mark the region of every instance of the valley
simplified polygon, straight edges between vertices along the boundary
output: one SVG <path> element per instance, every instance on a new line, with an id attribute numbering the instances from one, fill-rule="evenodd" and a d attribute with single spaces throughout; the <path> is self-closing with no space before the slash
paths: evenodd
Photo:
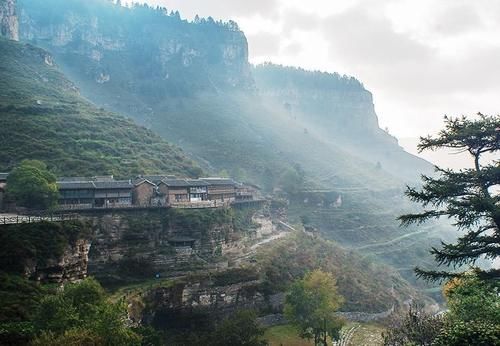
<path id="1" fill-rule="evenodd" d="M 434 165 L 407 152 L 398 143 L 398 140 L 380 127 L 375 108 L 376 97 L 359 80 L 336 72 L 309 71 L 301 68 L 265 63 L 252 66 L 246 37 L 236 22 L 217 21 L 212 18 L 183 19 L 178 11 L 139 4 L 125 5 L 105 0 L 0 0 L 0 344 L 4 338 L 23 345 L 43 337 L 52 337 L 37 325 L 42 305 L 67 293 L 57 287 L 91 285 L 145 345 L 216 345 L 218 328 L 247 317 L 266 330 L 263 336 L 271 344 L 310 345 L 299 336 L 302 332 L 293 328 L 287 306 L 291 290 L 319 269 L 324 283 L 329 277 L 338 289 L 340 306 L 327 316 L 335 316 L 340 345 L 383 345 L 382 335 L 392 314 L 416 303 L 434 313 L 444 307 L 440 284 L 416 279 L 414 267 L 437 268 L 429 249 L 458 238 L 450 224 L 433 220 L 424 225 L 412 224 L 402 228 L 398 217 L 424 209 L 405 197 L 405 186 L 419 186 L 422 173 L 434 177 Z M 53 202 L 41 208 L 23 204 L 12 190 L 19 178 L 22 193 L 45 200 L 54 192 Z M 156 336 L 162 343 L 144 343 Z"/>

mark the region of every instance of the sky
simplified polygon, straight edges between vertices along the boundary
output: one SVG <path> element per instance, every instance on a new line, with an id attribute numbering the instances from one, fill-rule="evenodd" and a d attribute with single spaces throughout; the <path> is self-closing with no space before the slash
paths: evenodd
<path id="1" fill-rule="evenodd" d="M 246 34 L 249 45 L 249 58 L 251 63 L 271 62 L 317 70 L 347 74 L 357 78 L 372 92 L 380 126 L 399 138 L 416 137 L 433 133 L 440 129 L 443 115 L 468 115 L 477 113 L 498 114 L 500 97 L 500 0 L 308 0 L 147 0 L 150 4 L 164 6 L 168 9 L 178 10 L 184 18 L 191 19 L 196 15 L 225 20 L 234 19 Z"/>

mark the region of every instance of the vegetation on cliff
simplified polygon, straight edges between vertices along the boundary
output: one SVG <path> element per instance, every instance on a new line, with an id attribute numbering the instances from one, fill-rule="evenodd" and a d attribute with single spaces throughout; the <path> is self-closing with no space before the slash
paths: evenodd
<path id="1" fill-rule="evenodd" d="M 290 284 L 296 280 L 303 277 L 307 272 L 317 269 L 333 274 L 337 281 L 339 293 L 346 299 L 342 309 L 348 311 L 381 312 L 401 303 L 409 297 L 419 300 L 423 298 L 406 281 L 397 274 L 391 272 L 390 268 L 382 266 L 367 259 L 360 259 L 358 254 L 348 252 L 332 242 L 301 233 L 299 233 L 281 240 L 261 250 L 257 257 L 265 288 L 270 293 L 286 291 Z"/>
<path id="2" fill-rule="evenodd" d="M 0 130 L 0 144 L 2 148 L 0 155 L 0 171 L 10 171 L 17 164 L 25 159 L 43 160 L 56 175 L 88 176 L 110 174 L 125 177 L 129 177 L 137 174 L 160 172 L 192 176 L 198 176 L 202 171 L 179 150 L 145 128 L 136 125 L 131 121 L 112 113 L 97 108 L 79 96 L 77 89 L 55 66 L 51 56 L 45 51 L 30 45 L 22 44 L 0 38 L 0 114 L 2 118 L 2 126 Z"/>

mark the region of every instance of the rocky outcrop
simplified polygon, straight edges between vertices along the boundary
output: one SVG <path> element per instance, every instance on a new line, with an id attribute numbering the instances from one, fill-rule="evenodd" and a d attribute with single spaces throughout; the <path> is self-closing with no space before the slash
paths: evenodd
<path id="1" fill-rule="evenodd" d="M 92 232 L 90 225 L 82 220 L 52 221 L 45 221 L 4 225 L 0 226 L 0 271 L 23 276 L 27 278 L 45 283 L 59 283 L 76 281 L 87 277 L 88 256 L 91 242 Z"/>
<path id="2" fill-rule="evenodd" d="M 16 11 L 16 0 L 0 0 L 0 32 L 1 36 L 5 37 L 12 40 L 19 41 L 19 30 L 18 19 Z"/>
<path id="3" fill-rule="evenodd" d="M 215 266 L 231 243 L 234 230 L 232 217 L 230 211 L 225 209 L 209 210 L 196 210 L 182 211 L 171 209 L 112 212 L 94 215 L 87 215 L 94 225 L 94 235 L 89 257 L 89 274 L 105 280 L 115 279 L 122 280 L 152 278 L 157 274 L 168 275 L 211 265 Z"/>
<path id="4" fill-rule="evenodd" d="M 246 91 L 255 89 L 248 57 L 248 44 L 244 35 L 235 24 L 231 25 L 216 22 L 210 19 L 196 22 L 188 22 L 173 14 L 169 14 L 162 10 L 137 6 L 126 8 L 108 2 L 87 6 L 76 1 L 61 7 L 57 0 L 47 0 L 42 3 L 36 4 L 20 1 L 20 35 L 22 40 L 42 44 L 67 68 L 84 69 L 89 83 L 102 84 L 114 81 L 127 84 L 129 91 L 140 92 L 135 82 L 149 79 L 154 88 L 168 95 L 188 94 L 199 92 L 237 89 Z M 55 14 L 47 17 L 46 12 Z M 124 75 L 123 67 L 128 70 Z M 148 97 L 153 96 L 148 92 Z"/>
<path id="5" fill-rule="evenodd" d="M 188 321 L 197 319 L 211 321 L 225 317 L 240 309 L 251 309 L 258 310 L 268 308 L 268 300 L 265 296 L 259 280 L 249 280 L 242 278 L 237 283 L 223 284 L 218 283 L 209 277 L 204 277 L 188 282 L 180 282 L 151 289 L 144 293 L 142 304 L 145 308 L 140 316 L 141 321 L 135 321 L 145 324 L 151 324 L 160 329 L 178 328 L 183 326 L 176 324 L 183 318 Z"/>
<path id="6" fill-rule="evenodd" d="M 86 277 L 87 277 L 88 254 L 90 247 L 90 243 L 89 239 L 78 239 L 72 244 L 68 244 L 63 253 L 59 258 L 48 259 L 42 264 L 32 260 L 28 260 L 25 267 L 25 276 L 31 279 L 47 283 L 60 283 L 77 281 Z"/>

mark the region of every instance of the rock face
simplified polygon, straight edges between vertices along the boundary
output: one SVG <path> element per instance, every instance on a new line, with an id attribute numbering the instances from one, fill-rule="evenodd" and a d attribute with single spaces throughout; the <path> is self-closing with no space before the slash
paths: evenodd
<path id="1" fill-rule="evenodd" d="M 77 239 L 75 243 L 67 245 L 62 255 L 56 259 L 49 259 L 43 264 L 37 263 L 33 261 L 28 261 L 25 270 L 25 276 L 38 281 L 53 283 L 73 282 L 87 277 L 88 256 L 90 247 L 90 243 L 89 239 Z"/>
<path id="2" fill-rule="evenodd" d="M 178 283 L 168 287 L 160 287 L 152 289 L 146 292 L 143 298 L 146 308 L 142 313 L 140 323 L 151 324 L 160 329 L 177 328 L 185 327 L 184 323 L 192 323 L 198 319 L 200 323 L 209 320 L 219 319 L 229 315 L 238 309 L 253 309 L 258 310 L 268 307 L 268 303 L 261 288 L 259 280 L 243 280 L 238 283 L 223 285 L 218 284 L 207 278 L 188 283 Z"/>
<path id="3" fill-rule="evenodd" d="M 0 0 L 0 32 L 1 36 L 5 37 L 12 40 L 19 41 L 19 31 L 18 18 L 16 12 L 16 0 Z"/>
<path id="4" fill-rule="evenodd" d="M 229 210 L 194 210 L 190 211 L 168 210 L 138 211 L 108 212 L 101 215 L 88 216 L 94 225 L 94 235 L 89 256 L 89 274 L 105 280 L 113 278 L 126 280 L 132 278 L 152 278 L 157 274 L 170 275 L 174 272 L 181 272 L 207 266 L 220 260 L 224 252 L 231 242 L 233 232 L 232 219 Z"/>
<path id="5" fill-rule="evenodd" d="M 59 283 L 75 281 L 85 278 L 87 274 L 88 257 L 91 241 L 92 230 L 89 224 L 81 220 L 69 220 L 60 222 L 50 222 L 46 221 L 5 225 L 0 226 L 0 271 L 23 276 L 30 279 L 46 283 Z"/>
<path id="6" fill-rule="evenodd" d="M 139 4 L 128 9 L 105 1 L 86 6 L 84 2 L 73 1 L 67 4 L 60 0 L 48 0 L 41 2 L 34 2 L 30 0 L 20 0 L 20 35 L 22 40 L 36 42 L 43 45 L 56 56 L 57 60 L 69 68 L 85 68 L 87 81 L 94 84 L 115 83 L 126 83 L 131 92 L 148 93 L 150 98 L 158 94 L 174 96 L 183 95 L 187 96 L 194 92 L 238 89 L 249 90 L 255 89 L 248 60 L 248 45 L 244 35 L 235 24 L 225 24 L 211 20 L 203 20 L 196 22 L 188 22 L 182 19 L 176 14 L 168 14 L 165 10 L 148 8 Z M 157 90 L 154 94 L 144 82 L 140 85 L 130 81 L 140 81 L 145 79 Z"/>

